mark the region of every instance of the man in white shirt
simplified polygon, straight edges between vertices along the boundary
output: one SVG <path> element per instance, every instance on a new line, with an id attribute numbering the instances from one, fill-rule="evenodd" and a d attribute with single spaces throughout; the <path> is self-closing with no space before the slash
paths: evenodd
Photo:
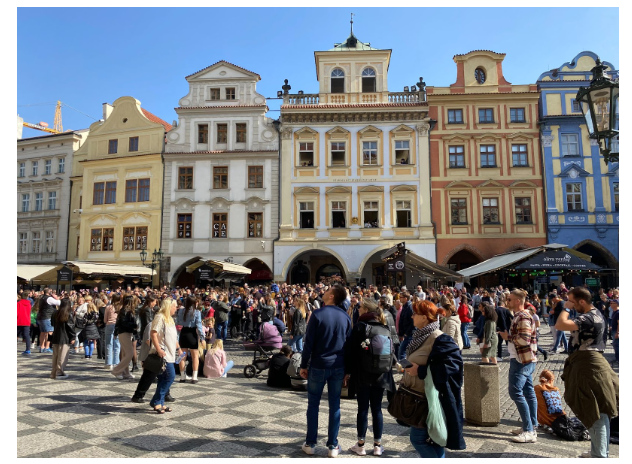
<path id="1" fill-rule="evenodd" d="M 421 285 L 417 285 L 416 292 L 417 296 L 422 300 L 425 300 L 426 298 L 426 294 L 423 290 Z"/>

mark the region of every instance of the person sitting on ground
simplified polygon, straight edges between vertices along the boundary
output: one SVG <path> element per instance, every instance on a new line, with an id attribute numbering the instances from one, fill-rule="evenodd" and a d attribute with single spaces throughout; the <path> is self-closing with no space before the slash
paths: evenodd
<path id="1" fill-rule="evenodd" d="M 291 379 L 287 372 L 288 367 L 290 363 L 290 359 L 293 353 L 289 346 L 285 345 L 281 349 L 279 353 L 274 354 L 270 362 L 269 375 L 268 373 L 267 385 L 271 387 L 282 388 L 287 388 L 291 387 Z"/>
<path id="2" fill-rule="evenodd" d="M 227 377 L 227 373 L 231 370 L 234 364 L 233 360 L 227 361 L 226 359 L 226 355 L 223 348 L 223 341 L 218 338 L 213 344 L 210 350 L 207 351 L 204 360 L 204 377 L 209 378 Z"/>
<path id="3" fill-rule="evenodd" d="M 550 370 L 544 370 L 540 373 L 539 384 L 534 386 L 537 402 L 537 421 L 540 427 L 546 426 L 550 428 L 554 420 L 565 414 L 562 403 L 561 394 L 558 388 L 554 386 L 555 376 Z"/>

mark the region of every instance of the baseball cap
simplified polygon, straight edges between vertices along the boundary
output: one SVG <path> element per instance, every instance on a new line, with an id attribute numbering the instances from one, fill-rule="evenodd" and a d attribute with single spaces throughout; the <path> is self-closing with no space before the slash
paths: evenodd
<path id="1" fill-rule="evenodd" d="M 613 299 L 609 300 L 609 303 L 617 303 L 615 304 L 619 305 L 619 300 L 617 299 Z"/>

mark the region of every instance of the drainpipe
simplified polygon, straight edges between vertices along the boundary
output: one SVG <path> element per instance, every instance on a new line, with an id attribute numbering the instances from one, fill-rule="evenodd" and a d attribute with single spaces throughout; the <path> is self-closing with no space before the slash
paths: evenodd
<path id="1" fill-rule="evenodd" d="M 272 240 L 273 246 L 273 270 L 272 268 L 273 276 L 273 282 L 274 280 L 275 256 L 276 243 L 280 238 L 281 210 L 281 200 L 280 196 L 282 175 L 282 161 L 281 156 L 282 150 L 281 133 L 280 129 L 281 123 L 281 117 L 279 114 L 279 119 L 273 120 L 273 126 L 277 132 L 278 138 L 278 177 L 277 190 L 276 198 L 278 202 L 278 212 L 277 237 Z"/>

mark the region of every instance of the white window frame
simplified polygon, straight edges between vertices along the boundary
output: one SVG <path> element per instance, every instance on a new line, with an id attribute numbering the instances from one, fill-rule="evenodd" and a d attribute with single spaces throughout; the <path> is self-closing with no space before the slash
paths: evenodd
<path id="1" fill-rule="evenodd" d="M 65 157 L 63 157 L 58 159 L 58 173 L 64 173 L 65 171 Z"/>
<path id="2" fill-rule="evenodd" d="M 32 161 L 32 176 L 37 176 L 38 174 L 38 161 Z"/>
<path id="3" fill-rule="evenodd" d="M 28 212 L 30 209 L 30 194 L 22 194 L 22 207 L 21 211 L 24 212 Z"/>
<path id="4" fill-rule="evenodd" d="M 394 148 L 395 164 L 402 165 L 411 165 L 411 157 L 410 140 L 395 140 L 394 143 L 395 144 Z M 407 151 L 408 153 L 407 157 L 409 161 L 405 164 L 401 164 L 401 155 L 398 156 L 398 152 L 402 152 L 403 151 Z M 407 147 L 404 147 L 403 143 L 407 145 Z"/>
<path id="5" fill-rule="evenodd" d="M 316 216 L 315 212 L 314 201 L 299 201 L 299 229 L 315 229 L 315 222 Z M 304 212 L 310 212 L 313 214 L 312 219 L 313 222 L 312 227 L 303 227 L 301 219 L 302 215 L 300 214 Z"/>
<path id="6" fill-rule="evenodd" d="M 18 253 L 24 254 L 28 253 L 28 232 L 20 232 L 19 234 L 18 249 Z"/>
<path id="7" fill-rule="evenodd" d="M 342 201 L 336 200 L 331 202 L 331 228 L 348 228 L 348 219 L 346 214 L 347 210 L 346 209 L 347 201 Z M 344 216 L 344 221 L 345 227 L 334 227 L 334 223 L 333 216 L 334 212 L 338 212 L 343 210 Z"/>
<path id="8" fill-rule="evenodd" d="M 54 253 L 54 244 L 55 240 L 54 231 L 46 231 L 45 247 L 46 253 Z"/>
<path id="9" fill-rule="evenodd" d="M 580 212 L 584 210 L 583 201 L 583 187 L 581 182 L 570 182 L 565 184 L 565 200 L 566 208 L 567 212 Z M 572 209 L 572 210 L 568 208 L 569 200 L 569 195 L 575 196 L 578 195 L 579 197 L 579 203 L 580 209 Z M 569 187 L 575 185 L 579 185 L 579 192 L 569 191 Z M 575 206 L 577 203 L 575 197 L 572 202 Z"/>
<path id="10" fill-rule="evenodd" d="M 54 210 L 56 209 L 56 205 L 57 193 L 56 191 L 51 191 L 53 192 L 48 192 L 48 209 L 50 210 Z M 52 208 L 51 206 L 52 204 Z"/>
<path id="11" fill-rule="evenodd" d="M 45 159 L 45 175 L 51 175 L 52 173 L 52 161 L 51 159 L 47 159 L 46 161 Z"/>
<path id="12" fill-rule="evenodd" d="M 579 135 L 575 133 L 560 133 L 561 153 L 562 157 L 576 157 L 581 155 L 580 150 Z M 576 148 L 576 153 L 572 154 L 569 153 L 569 148 L 573 146 L 577 147 Z M 574 138 L 574 141 L 570 141 L 569 138 Z"/>
<path id="13" fill-rule="evenodd" d="M 298 163 L 298 167 L 313 167 L 315 164 L 314 142 L 299 142 L 299 151 L 297 163 Z M 302 156 L 303 153 L 311 153 L 311 165 L 307 165 L 303 166 L 302 163 L 304 162 L 308 163 L 310 161 L 308 160 L 303 161 Z M 308 149 L 309 145 L 311 145 L 311 149 Z"/>
<path id="14" fill-rule="evenodd" d="M 32 241 L 31 239 L 32 247 L 32 253 L 40 253 L 41 247 L 41 233 L 39 232 L 32 232 Z"/>
<path id="15" fill-rule="evenodd" d="M 412 227 L 412 206 L 413 202 L 410 200 L 396 200 L 395 205 L 395 228 L 405 228 Z M 399 225 L 397 213 L 399 211 L 408 211 L 410 225 Z"/>
<path id="16" fill-rule="evenodd" d="M 20 164 L 19 162 L 19 173 L 18 177 L 22 178 L 25 177 L 25 162 L 21 162 Z"/>
<path id="17" fill-rule="evenodd" d="M 380 228 L 381 226 L 380 214 L 379 201 L 375 200 L 365 200 L 362 204 L 363 208 L 362 209 L 362 227 L 367 227 L 367 223 L 365 217 L 365 213 L 368 211 L 373 212 L 377 212 L 377 225 L 369 225 L 370 228 Z"/>
<path id="18" fill-rule="evenodd" d="M 346 141 L 330 141 L 330 167 L 343 167 L 347 165 L 347 155 L 346 148 L 347 146 Z M 343 164 L 334 164 L 334 153 L 343 153 Z M 344 148 L 340 149 L 341 143 Z M 334 151 L 334 145 L 336 145 L 336 149 Z"/>
<path id="19" fill-rule="evenodd" d="M 377 140 L 370 140 L 366 141 L 362 141 L 362 166 L 375 166 L 379 165 L 379 157 L 378 146 L 379 144 Z M 367 154 L 369 162 L 366 162 L 366 158 Z M 371 144 L 375 144 L 375 147 L 372 147 Z M 370 162 L 373 160 L 373 156 L 375 162 Z"/>
<path id="20" fill-rule="evenodd" d="M 35 195 L 35 211 L 43 211 L 43 205 L 44 197 L 43 192 L 36 192 Z"/>

